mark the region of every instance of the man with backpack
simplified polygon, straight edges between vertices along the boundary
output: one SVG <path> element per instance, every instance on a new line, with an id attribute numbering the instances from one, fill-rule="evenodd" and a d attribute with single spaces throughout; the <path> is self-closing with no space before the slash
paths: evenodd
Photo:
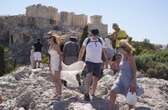
<path id="1" fill-rule="evenodd" d="M 63 60 L 66 65 L 69 65 L 77 61 L 78 60 L 79 48 L 79 44 L 77 42 L 77 38 L 75 36 L 71 36 L 69 41 L 64 44 L 63 51 Z M 78 73 L 76 76 L 76 78 L 78 82 L 79 86 L 81 85 L 80 76 Z"/>
<path id="2" fill-rule="evenodd" d="M 95 92 L 97 87 L 97 83 L 101 74 L 101 69 L 103 61 L 102 62 L 102 58 L 103 54 L 105 58 L 107 61 L 107 58 L 105 50 L 104 41 L 99 35 L 99 31 L 98 29 L 95 29 L 91 30 L 91 36 L 87 37 L 84 41 L 81 49 L 79 55 L 78 60 L 82 60 L 82 56 L 83 58 L 85 51 L 86 53 L 85 60 L 86 64 L 87 72 L 86 76 L 84 80 L 85 88 L 86 90 L 84 96 L 84 100 L 89 101 L 90 101 L 90 95 L 93 96 L 95 95 Z"/>

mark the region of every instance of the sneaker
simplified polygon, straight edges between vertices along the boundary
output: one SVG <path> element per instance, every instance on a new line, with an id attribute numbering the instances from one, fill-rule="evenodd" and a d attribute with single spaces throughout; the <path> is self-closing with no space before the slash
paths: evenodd
<path id="1" fill-rule="evenodd" d="M 90 101 L 90 95 L 89 94 L 85 94 L 84 97 L 85 102 L 86 101 Z"/>

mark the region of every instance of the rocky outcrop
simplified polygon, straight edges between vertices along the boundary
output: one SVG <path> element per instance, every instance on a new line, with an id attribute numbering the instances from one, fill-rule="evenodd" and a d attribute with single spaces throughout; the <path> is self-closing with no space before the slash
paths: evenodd
<path id="1" fill-rule="evenodd" d="M 63 87 L 63 99 L 60 101 L 53 100 L 54 92 L 54 86 L 52 82 L 51 81 L 50 74 L 47 67 L 42 67 L 44 68 L 34 71 L 32 71 L 30 67 L 20 67 L 14 72 L 2 77 L 0 77 L 0 94 L 1 94 L 3 98 L 3 102 L 0 106 L 0 110 L 65 110 L 63 109 L 70 110 L 107 110 L 107 100 L 104 98 L 116 77 L 106 73 L 105 74 L 99 82 L 98 88 L 96 93 L 96 97 L 90 102 L 91 103 L 83 101 L 83 96 L 82 91 L 81 93 L 82 88 L 67 87 Z M 160 79 L 138 78 L 138 81 L 142 86 L 145 90 L 145 92 L 139 99 L 138 97 L 138 102 L 136 106 L 136 110 L 168 110 L 168 81 L 167 81 Z M 127 106 L 126 101 L 124 96 L 118 95 L 117 100 L 119 110 L 126 110 Z"/>

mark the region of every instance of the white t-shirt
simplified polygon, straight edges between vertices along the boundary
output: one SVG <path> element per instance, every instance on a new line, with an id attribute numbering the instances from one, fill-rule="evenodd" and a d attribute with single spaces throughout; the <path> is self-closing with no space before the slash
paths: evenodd
<path id="1" fill-rule="evenodd" d="M 102 49 L 105 48 L 105 44 L 103 39 L 99 37 L 99 39 L 102 41 L 100 42 L 97 37 L 96 41 L 95 39 L 94 41 L 92 37 L 89 37 L 85 39 L 83 43 L 83 46 L 86 47 L 86 54 L 85 61 L 89 61 L 95 63 L 102 63 L 103 62 L 102 59 Z M 90 38 L 90 41 L 87 45 L 87 43 Z"/>

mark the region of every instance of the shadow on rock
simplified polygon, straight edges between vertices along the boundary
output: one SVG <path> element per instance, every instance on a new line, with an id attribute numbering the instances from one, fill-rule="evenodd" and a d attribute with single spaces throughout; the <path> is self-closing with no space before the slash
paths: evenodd
<path id="1" fill-rule="evenodd" d="M 135 110 L 152 110 L 150 108 L 146 107 L 136 107 Z"/>
<path id="2" fill-rule="evenodd" d="M 107 100 L 97 97 L 93 97 L 95 98 L 91 101 L 91 103 L 94 109 L 95 108 L 97 110 L 108 110 L 108 104 Z"/>

